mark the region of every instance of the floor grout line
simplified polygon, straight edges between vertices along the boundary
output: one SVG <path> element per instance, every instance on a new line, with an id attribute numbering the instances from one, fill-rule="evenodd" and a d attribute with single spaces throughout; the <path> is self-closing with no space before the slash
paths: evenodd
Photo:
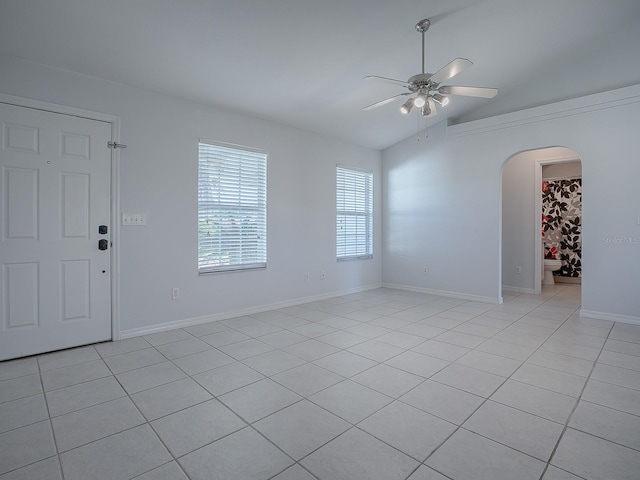
<path id="1" fill-rule="evenodd" d="M 587 386 L 593 372 L 597 364 L 598 359 L 602 353 L 606 339 L 605 340 L 598 356 L 594 361 L 591 369 L 588 376 L 574 405 L 564 424 L 564 427 L 560 435 L 557 440 L 541 477 L 542 478 L 548 469 L 567 430 L 572 417 L 579 404 L 583 394 Z M 612 324 L 609 330 L 608 338 L 615 324 Z"/>
<path id="2" fill-rule="evenodd" d="M 527 347 L 533 350 L 524 360 L 514 359 L 500 354 L 485 352 L 477 349 L 491 340 L 518 346 L 509 341 L 499 340 L 494 337 L 517 324 L 528 325 L 530 323 L 521 321 L 530 314 L 533 314 L 537 310 L 539 316 L 549 318 L 549 314 L 552 317 L 564 315 L 563 309 L 557 306 L 562 305 L 562 297 L 557 296 L 565 290 L 563 289 L 545 299 L 543 302 L 537 304 L 530 304 L 533 307 L 526 312 L 512 313 L 507 312 L 509 315 L 521 315 L 507 323 L 505 319 L 496 318 L 495 320 L 505 321 L 504 326 L 496 331 L 490 337 L 478 336 L 479 338 L 483 338 L 482 342 L 472 347 L 462 347 L 470 350 L 452 361 L 433 356 L 425 355 L 424 353 L 416 352 L 413 349 L 431 341 L 442 342 L 437 337 L 447 332 L 460 333 L 464 335 L 474 335 L 463 331 L 454 330 L 463 325 L 469 324 L 484 325 L 478 322 L 473 322 L 480 317 L 493 318 L 488 315 L 491 311 L 501 312 L 502 310 L 496 310 L 497 306 L 480 312 L 479 309 L 473 313 L 466 313 L 467 315 L 474 315 L 456 325 L 446 328 L 431 326 L 445 331 L 430 338 L 405 332 L 402 329 L 411 325 L 421 324 L 422 321 L 429 318 L 436 317 L 445 312 L 465 313 L 455 309 L 467 303 L 475 303 L 462 301 L 454 305 L 453 303 L 436 313 L 430 314 L 417 320 L 412 320 L 405 324 L 397 327 L 397 328 L 379 327 L 388 330 L 378 335 L 362 337 L 363 339 L 361 342 L 344 348 L 338 347 L 337 351 L 312 360 L 307 360 L 306 358 L 296 357 L 305 363 L 284 370 L 280 370 L 268 376 L 256 370 L 244 361 L 246 361 L 262 354 L 254 355 L 243 359 L 238 359 L 231 356 L 234 362 L 192 374 L 189 374 L 175 363 L 178 360 L 213 350 L 228 355 L 217 347 L 208 344 L 210 348 L 200 352 L 194 352 L 186 355 L 181 355 L 171 360 L 156 347 L 161 347 L 185 340 L 198 339 L 201 340 L 201 337 L 226 331 L 236 331 L 242 333 L 238 328 L 248 328 L 243 326 L 237 327 L 236 328 L 225 325 L 225 331 L 209 333 L 209 331 L 198 336 L 184 329 L 192 327 L 181 328 L 176 330 L 184 330 L 190 337 L 178 339 L 160 345 L 151 345 L 145 348 L 152 348 L 165 358 L 182 373 L 186 376 L 181 379 L 176 379 L 144 389 L 139 392 L 129 393 L 120 380 L 116 375 L 120 375 L 159 364 L 158 363 L 146 365 L 125 372 L 120 372 L 115 374 L 107 362 L 106 359 L 137 352 L 145 349 L 135 349 L 130 351 L 118 353 L 114 355 L 103 355 L 97 348 L 94 347 L 98 355 L 98 359 L 106 365 L 111 375 L 76 383 L 48 391 L 53 392 L 104 378 L 113 377 L 121 388 L 123 389 L 124 395 L 115 399 L 127 397 L 143 420 L 143 423 L 100 438 L 68 450 L 68 452 L 144 425 L 149 426 L 173 460 L 162 465 L 153 468 L 150 471 L 172 462 L 175 462 L 188 479 L 190 475 L 182 468 L 182 465 L 177 460 L 183 457 L 184 455 L 177 457 L 169 450 L 169 448 L 151 424 L 153 422 L 212 400 L 214 399 L 222 404 L 245 423 L 245 426 L 187 453 L 185 455 L 191 454 L 194 451 L 214 443 L 226 437 L 246 428 L 249 427 L 263 438 L 273 445 L 295 463 L 269 478 L 274 478 L 294 465 L 297 465 L 315 478 L 316 477 L 302 465 L 301 462 L 307 456 L 319 450 L 336 438 L 355 428 L 364 432 L 366 435 L 372 435 L 372 437 L 405 455 L 408 455 L 398 448 L 373 435 L 368 433 L 358 426 L 368 418 L 383 410 L 386 407 L 396 402 L 399 402 L 410 406 L 400 399 L 404 395 L 412 391 L 429 380 L 437 382 L 438 380 L 433 380 L 432 377 L 453 364 L 461 365 L 479 372 L 497 375 L 492 372 L 472 365 L 464 365 L 457 362 L 463 357 L 473 352 L 479 352 L 506 359 L 510 359 L 519 363 L 519 366 L 511 372 L 509 376 L 498 375 L 504 379 L 487 397 L 481 396 L 484 399 L 459 425 L 457 425 L 453 432 L 448 436 L 429 454 L 421 461 L 409 455 L 409 457 L 418 462 L 418 465 L 409 475 L 407 478 L 414 474 L 417 469 L 424 465 L 427 460 L 458 431 L 462 429 L 468 431 L 463 424 L 489 401 L 492 395 L 495 394 L 507 381 L 512 380 L 561 395 L 567 395 L 556 391 L 511 378 L 516 372 L 526 364 L 536 365 L 528 362 L 538 352 L 547 352 L 551 354 L 563 355 L 562 353 L 544 350 L 544 346 L 548 342 L 552 341 L 557 333 L 561 332 L 570 338 L 571 332 L 562 330 L 565 326 L 575 322 L 578 318 L 575 313 L 579 311 L 579 304 L 574 308 L 574 306 L 567 309 L 567 311 L 572 309 L 572 313 L 567 314 L 566 318 L 559 323 L 545 339 L 544 337 L 538 337 L 544 340 L 538 347 Z M 391 401 L 373 411 L 355 423 L 351 422 L 343 418 L 350 425 L 348 429 L 319 446 L 317 448 L 297 461 L 286 454 L 280 447 L 260 432 L 254 425 L 255 423 L 278 413 L 285 409 L 297 404 L 305 400 L 312 403 L 311 404 L 336 417 L 341 418 L 341 417 L 324 406 L 317 404 L 310 397 L 348 380 L 363 386 L 363 387 L 371 389 L 370 385 L 362 384 L 352 378 L 376 367 L 381 365 L 394 368 L 409 374 L 416 375 L 411 371 L 399 367 L 396 367 L 387 363 L 397 357 L 408 352 L 414 352 L 417 355 L 422 355 L 448 363 L 425 378 L 423 375 L 417 375 L 422 380 L 416 385 L 402 394 L 389 397 Z M 262 380 L 268 379 L 301 397 L 300 399 L 253 422 L 248 422 L 211 392 L 194 377 L 226 366 L 226 365 L 232 365 L 237 363 L 262 375 L 263 379 L 257 380 L 236 388 L 219 396 L 234 392 Z M 315 364 L 315 362 L 335 354 L 345 352 L 375 362 L 374 364 L 367 368 L 347 377 L 338 374 L 341 378 L 338 382 L 325 387 L 318 391 L 305 395 L 300 394 L 294 390 L 280 383 L 272 377 L 303 366 L 309 365 L 324 369 L 324 368 Z M 186 379 L 188 379 L 194 382 L 212 397 L 195 403 L 157 418 L 150 420 L 143 413 L 131 396 Z M 548 470 L 567 429 L 573 415 L 577 408 L 584 392 L 598 363 L 598 361 L 605 350 L 606 344 L 615 328 L 616 322 L 610 322 L 607 335 L 599 348 L 599 351 L 595 360 L 589 360 L 570 355 L 564 355 L 570 359 L 592 362 L 588 377 L 583 377 L 559 368 L 555 368 L 552 366 L 538 365 L 541 368 L 548 368 L 552 370 L 569 375 L 575 375 L 582 378 L 586 378 L 583 384 L 579 396 L 577 397 L 569 415 L 566 419 L 560 436 L 558 437 L 552 452 L 547 460 L 540 478 L 542 478 Z M 397 314 L 401 312 L 411 310 L 412 311 L 420 306 L 423 306 L 427 309 L 430 302 L 442 301 L 444 297 L 434 297 L 420 303 L 409 303 L 408 298 L 410 297 L 417 297 L 422 294 L 417 293 L 406 298 L 402 295 L 384 292 L 384 293 L 379 293 L 377 297 L 381 300 L 383 295 L 388 296 L 388 302 L 378 301 L 365 308 L 362 304 L 365 303 L 363 297 L 357 298 L 355 300 L 337 305 L 347 305 L 354 302 L 358 302 L 360 305 L 356 311 L 368 311 L 367 309 L 375 310 L 375 307 L 383 307 L 386 303 L 393 303 L 394 305 L 406 305 L 404 308 L 395 312 Z M 383 343 L 392 347 L 400 349 L 390 357 L 381 360 L 373 359 L 361 354 L 350 351 L 349 349 L 361 344 L 376 341 Z M 284 350 L 288 347 L 311 340 L 323 342 L 317 338 L 323 336 L 308 337 L 296 343 L 279 347 L 267 343 L 261 337 L 282 332 L 298 333 L 292 330 L 299 327 L 284 328 L 277 325 L 273 325 L 267 321 L 256 319 L 249 315 L 247 317 L 279 329 L 276 331 L 260 335 L 249 335 L 250 338 L 266 344 L 273 349 L 269 352 L 283 352 L 293 356 L 297 356 Z M 400 332 L 414 337 L 421 337 L 422 341 L 416 345 L 408 348 L 377 340 L 379 337 L 389 334 L 389 333 Z M 51 417 L 47 392 L 44 391 L 43 372 L 40 365 L 39 356 L 36 356 L 36 363 L 42 392 L 24 397 L 19 398 L 26 398 L 30 396 L 42 394 L 45 400 L 46 409 L 53 438 L 54 445 L 57 453 L 58 449 L 55 430 L 53 429 L 53 417 Z M 346 316 L 348 313 L 339 314 L 329 313 L 331 317 L 340 317 L 358 322 L 357 324 L 339 328 L 335 332 L 345 332 L 353 334 L 354 333 L 349 331 L 351 329 L 362 325 L 377 325 L 373 322 L 381 318 L 395 318 L 399 320 L 403 320 L 400 314 L 398 317 L 393 317 L 393 314 L 379 316 L 364 321 L 352 319 Z M 108 400 L 57 416 L 59 417 L 91 408 L 113 401 L 114 399 Z M 472 431 L 476 435 L 478 435 L 511 449 L 532 457 L 531 458 L 537 458 L 516 449 L 513 447 Z M 632 448 L 608 439 L 587 432 L 584 433 L 596 438 L 601 438 L 606 441 L 632 449 Z M 46 372 L 72 367 L 86 362 L 74 363 L 57 367 Z M 536 414 L 533 414 L 512 406 L 506 405 L 508 407 L 550 421 L 554 421 Z M 62 464 L 59 453 L 55 455 L 62 476 Z M 594 325 L 577 325 L 576 327 L 587 327 L 585 331 L 589 332 L 589 328 L 602 328 Z M 306 325 L 317 324 L 326 325 L 322 323 L 323 320 L 309 321 Z M 442 384 L 461 391 L 466 392 L 466 390 L 445 383 Z M 609 365 L 616 368 L 624 369 L 629 371 L 638 371 L 615 365 Z M 172 331 L 160 332 L 151 335 L 165 334 L 168 336 L 166 338 L 171 338 L 171 336 L 166 334 Z M 519 295 L 511 299 L 503 305 L 507 305 L 517 299 Z M 519 335 L 530 335 L 524 327 L 524 332 L 518 332 Z M 301 318 L 291 314 L 279 313 L 293 318 Z M 440 418 L 432 413 L 420 409 L 419 410 L 435 417 Z M 566 342 L 568 339 L 558 338 L 558 342 Z M 620 388 L 635 390 L 631 388 L 618 385 Z M 535 318 L 532 319 L 531 325 L 535 327 Z M 303 308 L 306 304 L 302 304 L 295 307 Z M 581 333 L 581 335 L 591 336 L 588 333 Z M 364 292 L 354 295 L 362 295 L 369 292 Z M 441 418 L 441 420 L 451 423 L 450 421 Z M 588 348 L 595 348 L 587 345 L 583 345 Z M 402 298 L 405 298 L 407 302 L 402 302 Z M 569 298 L 570 304 L 575 302 Z M 442 303 L 436 309 L 442 308 Z M 143 337 L 140 338 L 146 342 L 147 340 Z M 226 319 L 225 321 L 232 321 L 233 319 Z M 594 338 L 603 338 L 603 337 L 594 336 Z M 617 410 L 606 406 L 605 407 L 613 410 Z M 337 373 L 327 369 L 333 374 Z M 473 309 L 474 307 L 467 308 L 467 310 Z M 411 317 L 412 315 L 405 315 L 406 317 Z M 547 325 L 544 325 L 547 328 L 552 329 Z M 633 345 L 635 342 L 627 342 Z M 582 346 L 582 344 L 576 344 L 576 346 Z M 336 347 L 328 342 L 327 344 Z M 312 311 L 315 309 L 308 307 Z M 467 392 L 477 396 L 472 392 Z M 628 412 L 623 412 L 633 416 Z M 33 465 L 36 461 L 28 465 Z M 320 303 L 320 302 L 311 302 L 311 303 Z M 492 328 L 491 325 L 485 325 Z M 385 395 L 383 392 L 377 392 Z M 337 328 L 333 326 L 329 328 Z M 23 467 L 19 467 L 13 471 Z M 328 302 L 329 305 L 334 305 Z M 520 302 L 520 303 L 527 303 L 527 302 Z M 322 310 L 315 310 L 321 312 Z M 271 321 L 277 321 L 273 319 Z"/>

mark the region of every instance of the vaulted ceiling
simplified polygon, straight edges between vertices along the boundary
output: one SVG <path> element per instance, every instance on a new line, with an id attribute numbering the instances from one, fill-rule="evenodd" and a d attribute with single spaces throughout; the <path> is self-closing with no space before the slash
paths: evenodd
<path id="1" fill-rule="evenodd" d="M 425 128 L 425 120 L 412 113 L 403 117 L 397 101 L 368 112 L 362 107 L 404 91 L 402 87 L 362 80 L 365 75 L 377 75 L 405 80 L 421 71 L 421 42 L 414 24 L 425 17 L 433 21 L 426 35 L 426 71 L 434 72 L 457 56 L 470 59 L 474 64 L 446 84 L 498 87 L 500 93 L 493 100 L 457 96 L 428 123 L 444 121 L 455 123 L 640 83 L 640 0 L 129 0 L 0 0 L 0 51 L 5 54 L 317 132 L 381 150 Z"/>

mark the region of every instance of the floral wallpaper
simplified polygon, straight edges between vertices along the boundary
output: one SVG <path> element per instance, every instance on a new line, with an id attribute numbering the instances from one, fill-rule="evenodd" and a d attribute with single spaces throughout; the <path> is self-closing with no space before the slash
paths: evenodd
<path id="1" fill-rule="evenodd" d="M 581 277 L 581 214 L 582 210 L 581 201 L 581 178 L 546 181 L 542 183 L 542 234 L 545 247 L 545 259 L 560 259 L 563 263 L 558 275 L 569 277 Z"/>

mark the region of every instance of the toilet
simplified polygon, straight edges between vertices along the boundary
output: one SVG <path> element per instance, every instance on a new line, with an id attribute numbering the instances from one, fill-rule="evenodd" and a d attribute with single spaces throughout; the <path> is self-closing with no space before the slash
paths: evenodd
<path id="1" fill-rule="evenodd" d="M 542 281 L 542 285 L 553 285 L 555 284 L 553 276 L 553 272 L 560 269 L 562 266 L 561 260 L 555 259 L 544 259 L 543 263 L 544 275 Z"/>

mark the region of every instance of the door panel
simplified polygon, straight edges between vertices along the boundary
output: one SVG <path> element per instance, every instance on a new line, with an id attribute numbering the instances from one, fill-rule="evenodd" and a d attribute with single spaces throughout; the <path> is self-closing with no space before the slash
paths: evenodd
<path id="1" fill-rule="evenodd" d="M 110 249 L 102 251 L 97 248 L 100 239 L 110 240 L 110 236 L 98 234 L 98 225 L 108 225 L 110 220 L 111 190 L 110 180 L 111 160 L 107 143 L 112 135 L 109 123 L 0 103 L 0 119 L 2 138 L 0 158 L 2 192 L 0 196 L 0 262 L 2 269 L 0 294 L 0 360 L 34 354 L 111 339 L 111 294 Z"/>
<path id="2" fill-rule="evenodd" d="M 73 260 L 61 262 L 62 278 L 61 286 L 62 304 L 62 320 L 83 319 L 90 319 L 90 267 L 91 263 L 89 259 L 84 260 Z"/>
<path id="3" fill-rule="evenodd" d="M 8 238 L 15 239 L 28 238 L 37 239 L 38 216 L 38 171 L 34 169 L 14 168 L 4 168 L 5 185 L 3 185 L 5 192 L 5 210 L 4 215 L 6 227 L 5 231 Z"/>
<path id="4" fill-rule="evenodd" d="M 6 321 L 7 329 L 16 329 L 21 327 L 32 326 L 37 327 L 39 323 L 38 292 L 38 280 L 39 276 L 38 267 L 38 263 L 18 263 L 16 264 L 6 264 L 3 266 L 4 274 L 4 296 L 7 300 L 6 311 Z"/>
<path id="5" fill-rule="evenodd" d="M 63 237 L 68 238 L 89 238 L 89 222 L 90 176 L 86 174 L 62 173 L 61 176 L 61 188 L 60 188 L 62 211 L 60 216 L 62 223 L 61 229 Z"/>

